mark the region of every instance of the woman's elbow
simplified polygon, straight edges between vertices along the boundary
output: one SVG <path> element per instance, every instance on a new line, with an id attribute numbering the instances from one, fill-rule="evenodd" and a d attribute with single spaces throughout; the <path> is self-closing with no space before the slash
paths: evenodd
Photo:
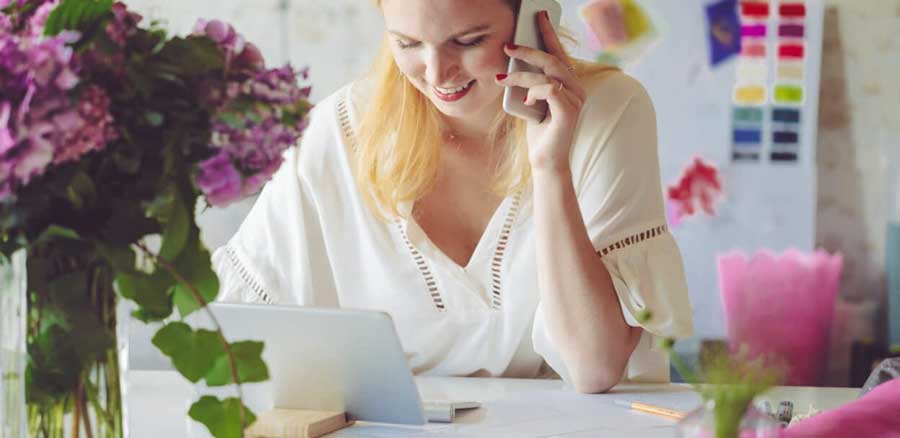
<path id="1" fill-rule="evenodd" d="M 571 379 L 571 383 L 573 387 L 577 392 L 585 394 L 594 394 L 605 393 L 621 382 L 624 371 L 624 367 L 612 367 L 600 365 L 584 371 L 572 373 Z M 608 369 L 610 368 L 619 368 L 617 369 Z"/>

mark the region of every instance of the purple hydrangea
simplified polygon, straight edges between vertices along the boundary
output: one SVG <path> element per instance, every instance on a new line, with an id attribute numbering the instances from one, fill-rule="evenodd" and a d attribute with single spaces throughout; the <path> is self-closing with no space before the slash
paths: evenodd
<path id="1" fill-rule="evenodd" d="M 245 82 L 243 86 L 245 93 L 261 101 L 274 104 L 288 105 L 309 97 L 310 91 L 308 87 L 300 89 L 297 85 L 297 78 L 298 74 L 289 66 L 284 67 L 269 70 L 258 73 L 253 79 Z M 305 80 L 307 76 L 307 72 L 304 70 L 299 73 Z"/>
<path id="2" fill-rule="evenodd" d="M 129 11 L 124 3 L 120 2 L 116 2 L 112 7 L 113 19 L 107 25 L 105 31 L 107 36 L 120 48 L 124 48 L 127 44 L 127 40 L 136 34 L 138 25 L 143 18 L 142 16 L 136 13 Z"/>
<path id="3" fill-rule="evenodd" d="M 227 151 L 223 150 L 201 163 L 196 178 L 197 185 L 205 195 L 208 202 L 216 206 L 225 206 L 241 198 L 242 177 L 233 164 Z"/>
<path id="4" fill-rule="evenodd" d="M 261 72 L 240 84 L 239 94 L 232 99 L 242 101 L 235 111 L 225 102 L 213 124 L 211 146 L 221 151 L 201 165 L 201 171 L 197 178 L 198 185 L 212 205 L 223 206 L 257 192 L 282 164 L 284 151 L 297 143 L 305 127 L 305 102 L 311 92 L 308 87 L 302 88 L 297 85 L 297 74 L 290 66 Z M 241 179 L 235 184 L 235 173 Z M 296 122 L 285 123 L 288 119 Z M 305 71 L 299 74 L 305 77 Z"/>
<path id="5" fill-rule="evenodd" d="M 193 35 L 198 36 L 206 36 L 216 43 L 224 52 L 227 71 L 233 76 L 250 75 L 263 71 L 265 67 L 264 60 L 259 49 L 253 44 L 248 42 L 230 25 L 218 20 L 212 20 L 208 21 L 201 19 L 195 24 Z"/>
<path id="6" fill-rule="evenodd" d="M 10 196 L 15 190 L 41 175 L 52 165 L 74 160 L 91 151 L 102 149 L 115 135 L 108 96 L 100 87 L 86 86 L 77 96 L 73 94 L 80 81 L 79 75 L 80 65 L 69 45 L 80 38 L 75 32 L 64 32 L 57 36 L 48 38 L 26 36 L 0 35 L 0 94 L 9 100 L 0 101 L 0 199 Z"/>
<path id="7" fill-rule="evenodd" d="M 59 0 L 52 0 L 50 1 L 46 1 L 36 8 L 32 16 L 28 19 L 24 33 L 24 37 L 39 39 L 43 36 L 46 22 L 53 10 L 58 6 Z"/>
<path id="8" fill-rule="evenodd" d="M 86 153 L 102 149 L 106 144 L 118 137 L 113 124 L 113 118 L 110 112 L 110 99 L 103 89 L 92 84 L 83 91 L 75 111 L 68 111 L 53 119 L 63 137 L 59 144 L 53 160 L 53 164 L 59 164 L 69 161 L 74 161 Z"/>

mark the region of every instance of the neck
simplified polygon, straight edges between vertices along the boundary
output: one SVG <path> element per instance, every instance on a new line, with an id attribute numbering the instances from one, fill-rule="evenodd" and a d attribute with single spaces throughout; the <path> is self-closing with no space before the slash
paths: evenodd
<path id="1" fill-rule="evenodd" d="M 494 121 L 499 111 L 503 111 L 499 99 L 495 104 L 483 106 L 480 110 L 465 117 L 453 117 L 442 115 L 443 122 L 448 129 L 451 136 L 458 139 L 483 141 L 490 133 Z"/>

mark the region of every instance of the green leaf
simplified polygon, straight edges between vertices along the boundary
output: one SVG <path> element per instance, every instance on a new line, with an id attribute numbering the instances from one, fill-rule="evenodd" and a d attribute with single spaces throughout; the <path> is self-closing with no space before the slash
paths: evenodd
<path id="1" fill-rule="evenodd" d="M 170 73 L 180 77 L 180 73 L 189 76 L 197 76 L 221 70 L 224 66 L 224 54 L 217 44 L 207 37 L 191 36 L 186 38 L 174 37 L 160 51 L 158 55 L 162 64 L 166 66 Z"/>
<path id="2" fill-rule="evenodd" d="M 161 113 L 154 111 L 147 111 L 145 114 L 145 118 L 147 122 L 150 126 L 157 127 L 161 126 L 164 121 L 164 117 Z"/>
<path id="3" fill-rule="evenodd" d="M 257 420 L 255 416 L 248 408 L 242 406 L 241 401 L 236 398 L 228 398 L 224 400 L 220 400 L 212 396 L 203 396 L 190 407 L 189 414 L 191 418 L 205 425 L 211 434 L 217 438 L 241 438 L 243 434 L 241 422 L 241 408 L 248 426 Z"/>
<path id="4" fill-rule="evenodd" d="M 175 282 L 173 278 L 166 272 L 158 268 L 152 275 L 139 272 L 118 272 L 115 278 L 115 285 L 123 297 L 132 300 L 140 306 L 134 316 L 145 322 L 164 319 L 172 314 L 173 306 L 171 295 L 171 289 Z"/>
<path id="5" fill-rule="evenodd" d="M 92 204 L 96 198 L 96 189 L 93 181 L 84 171 L 78 171 L 71 178 L 65 192 L 65 196 L 72 204 L 76 210 L 82 209 L 85 204 Z"/>
<path id="6" fill-rule="evenodd" d="M 172 190 L 173 194 L 169 211 L 167 217 L 163 220 L 164 226 L 162 245 L 159 256 L 165 260 L 173 262 L 185 246 L 190 229 L 191 216 L 181 197 L 173 186 Z"/>
<path id="7" fill-rule="evenodd" d="M 134 251 L 130 245 L 117 245 L 98 240 L 95 244 L 97 251 L 115 271 L 125 273 L 135 273 L 136 257 Z"/>
<path id="8" fill-rule="evenodd" d="M 267 367 L 262 358 L 263 343 L 254 341 L 243 341 L 230 344 L 237 367 L 239 383 L 249 383 L 265 381 L 269 378 Z M 234 383 L 231 371 L 231 365 L 227 354 L 218 358 L 213 368 L 206 376 L 206 381 L 209 386 L 221 386 Z"/>
<path id="9" fill-rule="evenodd" d="M 175 262 L 175 268 L 199 293 L 205 303 L 209 303 L 215 300 L 219 290 L 219 280 L 210 263 L 210 254 L 203 245 L 199 237 L 199 229 L 192 225 L 185 247 Z M 174 302 L 183 318 L 201 307 L 187 285 L 180 283 L 174 289 Z"/>
<path id="10" fill-rule="evenodd" d="M 77 232 L 71 229 L 54 224 L 50 224 L 32 243 L 33 245 L 37 245 L 57 239 L 64 239 L 77 240 L 80 238 Z"/>
<path id="11" fill-rule="evenodd" d="M 193 330 L 187 324 L 180 322 L 171 322 L 163 327 L 154 335 L 152 342 L 161 351 L 172 359 L 173 364 L 179 372 L 192 382 L 196 382 L 210 372 L 213 366 L 219 358 L 225 354 L 224 350 L 216 332 L 203 329 Z"/>
<path id="12" fill-rule="evenodd" d="M 64 30 L 77 30 L 84 31 L 110 11 L 113 4 L 113 0 L 63 0 L 51 13 L 46 22 L 44 31 L 46 36 L 53 36 L 57 35 Z"/>

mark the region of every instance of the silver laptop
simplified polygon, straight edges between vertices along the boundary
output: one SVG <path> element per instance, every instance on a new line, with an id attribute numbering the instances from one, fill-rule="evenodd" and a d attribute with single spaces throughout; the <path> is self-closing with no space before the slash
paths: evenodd
<path id="1" fill-rule="evenodd" d="M 212 303 L 211 307 L 228 341 L 257 340 L 265 342 L 263 357 L 269 370 L 272 405 L 277 408 L 345 411 L 352 420 L 418 425 L 431 421 L 452 422 L 457 410 L 480 407 L 478 402 L 430 401 L 423 405 L 390 316 L 380 311 L 269 305 Z M 204 312 L 196 312 L 188 321 L 195 326 L 210 326 Z"/>

